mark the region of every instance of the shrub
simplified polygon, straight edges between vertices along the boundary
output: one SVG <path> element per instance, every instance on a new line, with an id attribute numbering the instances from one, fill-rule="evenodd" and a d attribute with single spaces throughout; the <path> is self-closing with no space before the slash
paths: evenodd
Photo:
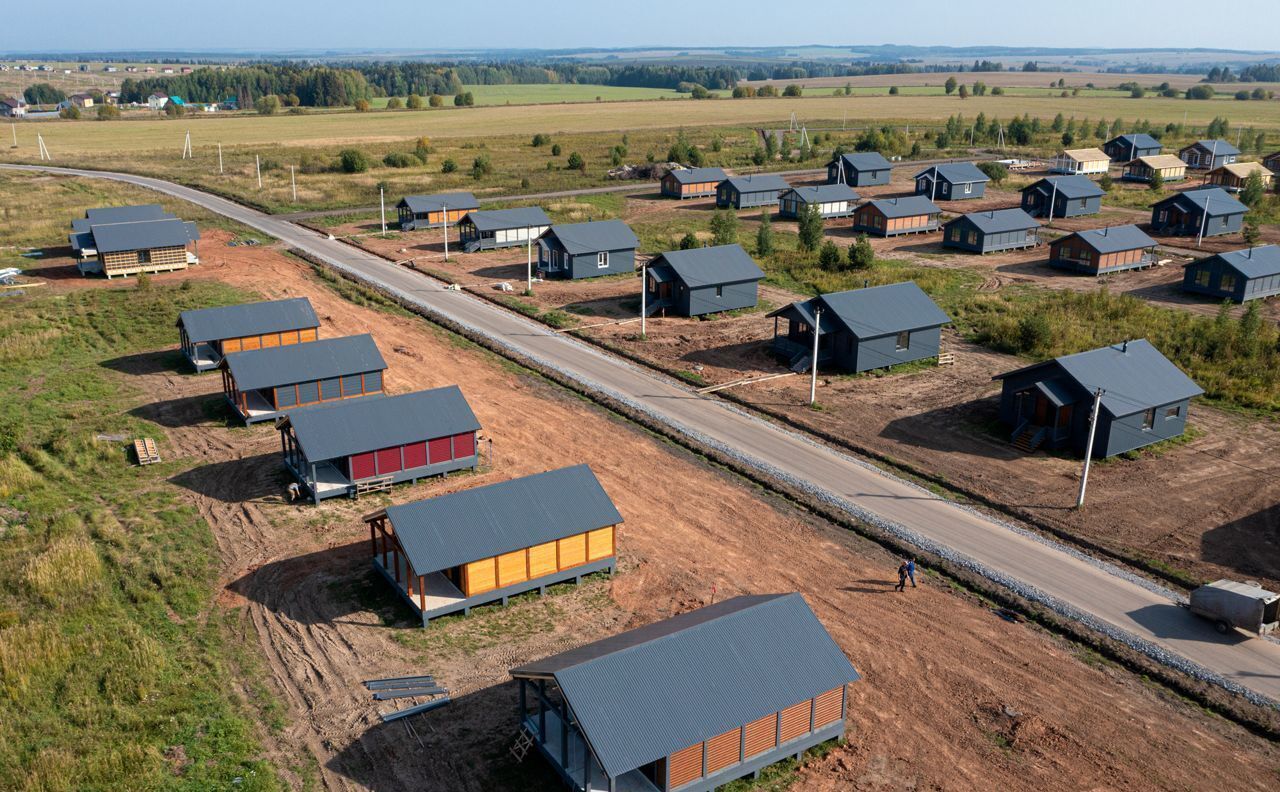
<path id="1" fill-rule="evenodd" d="M 173 117 L 179 117 L 185 114 L 185 107 L 172 101 L 168 101 L 164 106 L 164 112 L 166 116 Z M 77 111 L 77 118 L 78 116 L 78 109 Z"/>
<path id="2" fill-rule="evenodd" d="M 738 218 L 732 211 L 724 210 L 716 210 L 710 221 L 710 227 L 713 237 L 713 245 L 725 245 L 737 243 L 738 223 Z"/>
<path id="3" fill-rule="evenodd" d="M 1099 181 L 1099 187 L 1106 192 L 1110 192 L 1114 186 L 1114 179 L 1108 174 L 1103 174 Z"/>
<path id="4" fill-rule="evenodd" d="M 801 86 L 797 84 L 790 84 L 785 87 L 782 95 L 786 97 L 799 97 L 803 95 L 803 90 Z"/>
<path id="5" fill-rule="evenodd" d="M 585 172 L 585 159 L 576 151 L 570 153 L 567 160 L 567 167 L 572 170 L 576 170 Z"/>
<path id="6" fill-rule="evenodd" d="M 1234 99 L 1238 101 L 1250 101 L 1250 92 L 1247 90 L 1240 90 L 1234 93 Z"/>
<path id="7" fill-rule="evenodd" d="M 1045 353 L 1052 340 L 1052 329 L 1048 319 L 1042 312 L 1034 312 L 1024 316 L 1019 322 L 1018 328 L 1021 351 L 1026 354 L 1039 355 Z"/>
<path id="8" fill-rule="evenodd" d="M 369 166 L 368 160 L 364 153 L 356 149 L 343 149 L 338 156 L 339 167 L 342 172 L 350 174 L 365 172 Z"/>
<path id="9" fill-rule="evenodd" d="M 450 158 L 446 158 L 441 164 L 441 172 L 446 174 L 455 172 L 458 167 L 456 161 Z"/>
<path id="10" fill-rule="evenodd" d="M 1162 174 L 1157 170 L 1152 172 L 1148 185 L 1149 191 L 1156 192 L 1163 190 L 1164 180 Z"/>
<path id="11" fill-rule="evenodd" d="M 551 150 L 551 154 L 554 156 L 560 156 L 562 151 L 560 144 L 553 144 Z"/>
<path id="12" fill-rule="evenodd" d="M 429 106 L 435 108 L 442 107 L 443 103 L 443 97 L 437 94 L 433 94 L 429 96 L 428 102 Z"/>
<path id="13" fill-rule="evenodd" d="M 1208 85 L 1197 85 L 1190 88 L 1186 91 L 1185 97 L 1190 100 L 1207 100 L 1212 99 L 1215 93 L 1213 88 Z"/>
<path id="14" fill-rule="evenodd" d="M 801 210 L 798 220 L 799 249 L 810 252 L 816 250 L 821 243 L 823 235 L 823 220 L 817 206 L 808 206 Z"/>
<path id="15" fill-rule="evenodd" d="M 1240 195 L 1240 201 L 1250 208 L 1256 208 L 1261 202 L 1265 194 L 1265 185 L 1260 171 L 1255 170 L 1249 174 L 1241 188 Z"/>
<path id="16" fill-rule="evenodd" d="M 368 112 L 371 108 L 369 101 L 365 99 L 359 99 L 354 102 L 354 107 L 357 112 Z"/>
<path id="17" fill-rule="evenodd" d="M 899 95 L 899 90 L 897 86 L 891 86 L 889 89 L 889 95 L 895 95 L 893 96 Z"/>
<path id="18" fill-rule="evenodd" d="M 1004 95 L 1005 91 L 1003 87 L 995 86 L 990 89 L 990 93 L 994 96 L 999 96 Z"/>
<path id="19" fill-rule="evenodd" d="M 492 173 L 492 165 L 488 154 L 480 154 L 473 159 L 471 173 L 473 178 L 477 180 Z"/>
<path id="20" fill-rule="evenodd" d="M 422 109 L 424 105 L 422 97 L 414 92 L 408 95 L 406 102 L 406 108 L 413 110 L 418 110 Z"/>
<path id="21" fill-rule="evenodd" d="M 415 156 L 404 152 L 390 152 L 383 157 L 383 164 L 388 167 L 397 168 L 407 168 L 422 164 L 422 160 Z"/>
<path id="22" fill-rule="evenodd" d="M 761 210 L 760 223 L 756 235 L 756 254 L 761 257 L 771 255 L 774 251 L 774 238 L 771 226 L 771 220 L 768 208 L 766 208 Z"/>
<path id="23" fill-rule="evenodd" d="M 260 115 L 273 115 L 277 113 L 281 106 L 281 102 L 278 96 L 274 95 L 265 95 L 258 98 L 254 103 L 254 108 Z"/>
<path id="24" fill-rule="evenodd" d="M 395 110 L 403 108 L 404 106 L 403 102 L 397 97 L 390 97 L 386 105 L 386 109 L 391 110 Z"/>
<path id="25" fill-rule="evenodd" d="M 415 142 L 414 156 L 418 158 L 423 164 L 427 163 L 431 150 L 429 137 L 421 136 Z"/>
<path id="26" fill-rule="evenodd" d="M 121 112 L 117 106 L 104 103 L 96 105 L 96 115 L 98 120 L 115 120 L 121 118 Z"/>
<path id="27" fill-rule="evenodd" d="M 753 149 L 750 159 L 752 163 L 757 166 L 762 166 L 767 161 L 765 151 L 758 146 Z"/>
<path id="28" fill-rule="evenodd" d="M 467 91 L 456 94 L 454 98 L 454 102 L 455 106 L 473 106 L 475 102 L 472 92 Z"/>
<path id="29" fill-rule="evenodd" d="M 956 91 L 958 84 L 954 76 L 952 76 L 947 78 L 944 84 L 944 89 L 946 94 L 949 95 Z"/>
<path id="30" fill-rule="evenodd" d="M 312 153 L 304 153 L 300 158 L 298 168 L 301 173 L 308 174 L 318 174 L 328 172 L 334 169 L 332 164 L 319 155 Z"/>
<path id="31" fill-rule="evenodd" d="M 860 233 L 855 242 L 850 245 L 847 253 L 850 266 L 855 269 L 865 269 L 871 267 L 874 263 L 874 251 L 866 235 Z"/>
<path id="32" fill-rule="evenodd" d="M 684 250 L 694 249 L 700 246 L 699 242 L 695 234 L 691 232 L 687 232 L 679 241 L 679 249 Z"/>
<path id="33" fill-rule="evenodd" d="M 1008 170 L 1006 166 L 998 162 L 991 161 L 977 163 L 977 167 L 994 183 L 998 185 L 1008 177 Z"/>
<path id="34" fill-rule="evenodd" d="M 838 268 L 842 261 L 841 253 L 833 240 L 827 240 L 822 245 L 819 251 L 818 262 L 823 269 L 830 270 Z"/>
<path id="35" fill-rule="evenodd" d="M 551 141 L 550 136 L 544 133 L 536 133 L 531 140 L 531 146 L 536 148 L 548 145 Z"/>
<path id="36" fill-rule="evenodd" d="M 70 104 L 59 111 L 59 117 L 65 119 L 78 119 L 82 116 L 79 109 L 75 104 Z"/>

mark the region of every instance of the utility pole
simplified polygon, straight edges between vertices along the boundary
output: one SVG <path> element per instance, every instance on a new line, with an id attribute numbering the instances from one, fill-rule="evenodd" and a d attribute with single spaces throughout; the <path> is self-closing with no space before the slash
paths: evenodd
<path id="1" fill-rule="evenodd" d="M 52 159 L 46 147 L 41 134 L 37 133 L 38 150 L 41 161 L 51 161 Z"/>
<path id="2" fill-rule="evenodd" d="M 527 283 L 526 294 L 532 294 L 533 290 L 532 285 L 532 243 L 531 228 L 526 228 L 527 242 Z"/>
<path id="3" fill-rule="evenodd" d="M 190 132 L 188 129 L 185 135 L 182 159 L 193 159 L 193 155 Z"/>
<path id="4" fill-rule="evenodd" d="M 932 174 L 930 178 L 931 187 L 930 200 L 931 202 L 935 200 L 936 190 L 936 183 L 938 172 L 936 164 L 932 169 Z"/>
<path id="5" fill-rule="evenodd" d="M 294 204 L 297 204 L 296 181 L 295 165 L 290 165 L 291 176 L 292 198 Z"/>
<path id="6" fill-rule="evenodd" d="M 444 234 L 444 258 L 447 263 L 448 259 L 448 211 L 447 204 L 442 204 L 441 209 L 442 223 Z"/>
<path id="7" fill-rule="evenodd" d="M 223 165 L 222 148 L 220 141 L 217 145 L 218 151 L 218 161 L 219 173 L 220 175 L 224 173 Z"/>
<path id="8" fill-rule="evenodd" d="M 13 138 L 13 142 L 12 147 L 17 149 L 18 145 L 16 133 L 16 123 L 11 123 L 12 134 Z"/>
<path id="9" fill-rule="evenodd" d="M 1053 192 L 1049 206 L 1048 221 L 1046 225 L 1051 227 L 1053 222 L 1056 199 L 1056 195 L 1058 188 L 1058 183 L 1057 179 L 1054 179 L 1053 184 Z"/>
<path id="10" fill-rule="evenodd" d="M 1205 203 L 1202 212 L 1202 218 L 1197 238 L 1197 248 L 1200 247 L 1206 227 L 1209 213 L 1209 198 L 1207 194 L 1205 197 Z"/>
<path id="11" fill-rule="evenodd" d="M 812 408 L 816 402 L 816 386 L 818 366 L 819 343 L 821 308 L 815 309 L 814 328 L 814 341 L 812 357 L 811 377 L 810 400 L 809 404 Z"/>
<path id="12" fill-rule="evenodd" d="M 384 238 L 386 234 L 385 200 L 384 188 L 379 186 L 380 198 L 381 233 Z"/>
<path id="13" fill-rule="evenodd" d="M 262 183 L 260 167 L 260 159 L 259 155 L 255 154 L 255 170 L 257 178 L 258 189 L 261 190 L 262 188 Z"/>
<path id="14" fill-rule="evenodd" d="M 1104 392 L 1103 388 L 1097 388 L 1094 397 L 1094 402 L 1092 407 L 1082 473 L 1076 507 L 1081 509 L 1084 505 L 1091 460 L 1101 399 Z"/>
<path id="15" fill-rule="evenodd" d="M 644 339 L 647 335 L 647 266 L 648 262 L 647 260 L 642 263 L 642 284 L 641 307 L 641 338 Z"/>

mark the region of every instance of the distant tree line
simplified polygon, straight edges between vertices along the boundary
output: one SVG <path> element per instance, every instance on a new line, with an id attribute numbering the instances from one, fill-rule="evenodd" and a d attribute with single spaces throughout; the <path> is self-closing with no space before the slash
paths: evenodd
<path id="1" fill-rule="evenodd" d="M 1280 82 L 1280 63 L 1263 63 L 1244 67 L 1238 73 L 1233 73 L 1230 67 L 1213 67 L 1208 73 L 1205 82 L 1216 83 L 1248 82 Z"/>
<path id="2" fill-rule="evenodd" d="M 251 107 L 261 96 L 278 95 L 286 104 L 316 107 L 330 107 L 354 104 L 358 100 L 371 98 L 375 94 L 364 75 L 353 69 L 286 63 L 264 63 L 222 69 L 200 68 L 189 74 L 139 79 L 126 78 L 121 85 L 121 101 L 126 102 L 143 102 L 151 93 L 159 91 L 178 96 L 189 102 L 219 102 L 234 96 L 241 107 Z"/>
<path id="3" fill-rule="evenodd" d="M 504 62 L 471 63 L 381 62 L 375 63 L 343 64 L 348 68 L 358 70 L 375 90 L 385 95 L 457 95 L 464 85 L 551 84 L 582 84 L 675 89 L 682 84 L 699 85 L 711 90 L 732 89 L 740 77 L 739 70 L 728 66 L 703 66 L 616 64 Z"/>

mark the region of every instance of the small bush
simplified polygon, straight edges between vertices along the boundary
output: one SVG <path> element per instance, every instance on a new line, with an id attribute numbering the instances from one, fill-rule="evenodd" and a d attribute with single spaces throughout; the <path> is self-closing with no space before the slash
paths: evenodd
<path id="1" fill-rule="evenodd" d="M 679 240 L 679 250 L 687 250 L 700 247 L 700 244 L 695 234 L 688 232 Z"/>
<path id="2" fill-rule="evenodd" d="M 397 97 L 390 97 L 385 107 L 389 110 L 395 110 L 403 108 L 404 106 L 403 102 Z"/>
<path id="3" fill-rule="evenodd" d="M 96 105 L 96 118 L 103 121 L 120 119 L 121 114 L 118 106 L 103 103 Z"/>
<path id="4" fill-rule="evenodd" d="M 359 99 L 354 103 L 354 107 L 357 112 L 368 112 L 371 108 L 369 101 L 365 99 Z"/>
<path id="5" fill-rule="evenodd" d="M 487 154 L 481 154 L 473 159 L 471 174 L 474 179 L 479 179 L 491 174 L 493 170 L 491 160 Z"/>
<path id="6" fill-rule="evenodd" d="M 443 103 L 443 97 L 437 94 L 433 94 L 429 96 L 428 102 L 429 106 L 435 108 L 442 107 Z"/>
<path id="7" fill-rule="evenodd" d="M 977 168 L 985 174 L 993 183 L 998 184 L 1002 183 L 1008 176 L 1008 170 L 1006 166 L 1000 163 L 991 161 L 977 163 Z"/>
<path id="8" fill-rule="evenodd" d="M 403 152 L 390 152 L 384 156 L 383 161 L 384 166 L 395 168 L 406 168 L 415 166 L 421 164 L 421 160 L 414 155 Z"/>
<path id="9" fill-rule="evenodd" d="M 423 98 L 417 94 L 410 94 L 407 98 L 406 103 L 406 107 L 411 110 L 420 110 L 424 107 Z"/>
<path id="10" fill-rule="evenodd" d="M 577 151 L 571 152 L 567 160 L 567 167 L 572 170 L 585 171 L 585 160 Z"/>
<path id="11" fill-rule="evenodd" d="M 531 141 L 531 147 L 541 147 L 549 144 L 551 140 L 549 135 L 543 133 L 539 133 L 534 135 Z"/>
<path id="12" fill-rule="evenodd" d="M 441 172 L 446 174 L 455 172 L 458 168 L 456 161 L 450 158 L 447 158 L 441 162 Z"/>
<path id="13" fill-rule="evenodd" d="M 553 144 L 551 150 L 552 156 L 560 156 L 562 152 L 560 144 Z"/>
<path id="14" fill-rule="evenodd" d="M 831 270 L 839 268 L 841 261 L 840 251 L 833 240 L 826 240 L 819 249 L 818 262 L 820 267 L 827 270 Z"/>
<path id="15" fill-rule="evenodd" d="M 341 171 L 348 174 L 361 173 L 367 171 L 369 166 L 368 160 L 364 153 L 356 149 L 344 149 L 339 154 L 339 167 Z"/>

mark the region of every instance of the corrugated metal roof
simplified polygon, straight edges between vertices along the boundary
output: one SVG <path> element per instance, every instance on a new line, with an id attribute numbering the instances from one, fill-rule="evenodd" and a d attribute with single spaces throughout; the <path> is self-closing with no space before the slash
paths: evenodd
<path id="1" fill-rule="evenodd" d="M 1203 394 L 1203 390 L 1144 338 L 1093 350 L 1065 356 L 994 377 L 1000 379 L 1042 368 L 1057 367 L 1090 395 L 1099 387 L 1104 390 L 1100 406 L 1114 417 L 1122 417 Z"/>
<path id="2" fill-rule="evenodd" d="M 374 399 L 347 400 L 295 410 L 282 420 L 293 426 L 298 443 L 309 460 L 316 462 L 479 430 L 480 424 L 457 385 Z"/>
<path id="3" fill-rule="evenodd" d="M 1153 137 L 1148 134 L 1142 133 L 1121 134 L 1108 143 L 1117 142 L 1122 142 L 1139 149 L 1154 148 L 1162 147 L 1161 143 Z"/>
<path id="4" fill-rule="evenodd" d="M 230 353 L 224 359 L 224 364 L 228 366 L 240 391 L 306 382 L 386 369 L 386 364 L 370 334 L 362 334 L 271 348 Z"/>
<path id="5" fill-rule="evenodd" d="M 834 317 L 859 339 L 877 338 L 901 332 L 946 324 L 952 320 L 912 280 L 899 283 L 822 295 L 809 300 L 791 304 L 804 316 L 813 317 L 816 308 L 823 308 L 822 332 L 829 332 L 828 322 Z M 769 315 L 780 314 L 785 308 Z"/>
<path id="6" fill-rule="evenodd" d="M 792 196 L 806 204 L 817 204 L 829 202 L 847 201 L 851 202 L 859 200 L 859 196 L 851 187 L 843 183 L 798 187 L 792 188 L 783 194 Z"/>
<path id="7" fill-rule="evenodd" d="M 1075 237 L 1100 254 L 1105 254 L 1123 251 L 1153 247 L 1157 245 L 1155 241 L 1135 225 L 1124 225 L 1078 231 L 1063 238 L 1063 240 Z"/>
<path id="8" fill-rule="evenodd" d="M 175 216 L 167 212 L 158 204 L 122 206 L 94 208 L 86 211 L 84 220 L 87 221 L 85 228 L 89 225 L 163 219 Z"/>
<path id="9" fill-rule="evenodd" d="M 479 203 L 471 192 L 451 192 L 438 194 L 422 195 L 411 195 L 403 197 L 397 206 L 406 206 L 415 214 L 422 214 L 439 211 L 445 206 L 452 210 L 469 210 L 478 209 Z"/>
<path id="10" fill-rule="evenodd" d="M 876 208 L 885 218 L 898 218 L 941 213 L 941 209 L 924 195 L 914 195 L 903 197 L 871 200 L 868 204 Z"/>
<path id="11" fill-rule="evenodd" d="M 1214 140 L 1209 140 L 1201 139 L 1183 148 L 1181 151 L 1186 151 L 1191 148 L 1202 147 L 1205 151 L 1217 156 L 1229 156 L 1238 155 L 1242 152 L 1237 148 L 1227 141 L 1222 139 Z"/>
<path id="12" fill-rule="evenodd" d="M 1166 204 L 1176 203 L 1186 207 L 1193 207 L 1200 210 L 1206 210 L 1210 217 L 1243 213 L 1249 211 L 1247 207 L 1241 203 L 1220 187 L 1201 187 L 1184 191 L 1171 196 L 1156 203 L 1154 207 L 1160 207 Z"/>
<path id="13" fill-rule="evenodd" d="M 936 173 L 941 179 L 953 184 L 984 182 L 989 181 L 988 177 L 971 162 L 957 162 L 932 166 L 916 174 L 917 179 L 923 176 L 931 176 Z"/>
<path id="14" fill-rule="evenodd" d="M 1136 161 L 1141 162 L 1149 168 L 1156 169 L 1180 168 L 1185 170 L 1187 164 L 1180 158 L 1171 154 L 1161 154 L 1157 155 L 1150 155 L 1139 157 Z"/>
<path id="15" fill-rule="evenodd" d="M 1040 192 L 1047 196 L 1052 196 L 1056 185 L 1056 190 L 1058 194 L 1069 200 L 1102 196 L 1105 191 L 1094 181 L 1083 175 L 1060 175 L 1042 178 L 1023 189 L 1022 192 L 1035 191 Z"/>
<path id="16" fill-rule="evenodd" d="M 725 245 L 664 252 L 651 262 L 650 268 L 656 268 L 666 264 L 688 287 L 695 287 L 761 280 L 765 274 L 739 244 Z"/>
<path id="17" fill-rule="evenodd" d="M 511 209 L 470 211 L 460 222 L 470 222 L 480 231 L 491 231 L 504 229 L 546 226 L 552 225 L 550 219 L 540 207 L 521 207 Z"/>
<path id="18" fill-rule="evenodd" d="M 571 255 L 576 255 L 597 252 L 635 249 L 638 245 L 637 237 L 627 224 L 620 220 L 604 220 L 572 224 L 555 224 L 543 233 L 543 237 L 555 237 Z"/>
<path id="19" fill-rule="evenodd" d="M 878 152 L 859 152 L 857 153 L 849 153 L 842 155 L 845 162 L 846 169 L 856 171 L 872 171 L 892 168 L 891 163 Z"/>
<path id="20" fill-rule="evenodd" d="M 1225 171 L 1241 179 L 1247 178 L 1250 174 L 1256 171 L 1261 172 L 1264 178 L 1273 175 L 1271 171 L 1258 162 L 1238 162 L 1220 166 L 1212 172 Z"/>
<path id="21" fill-rule="evenodd" d="M 588 465 L 582 464 L 387 508 L 386 513 L 416 573 L 425 574 L 624 522 L 622 517 Z"/>
<path id="22" fill-rule="evenodd" d="M 1245 278 L 1254 278 L 1280 275 L 1280 245 L 1265 245 L 1252 248 L 1225 252 L 1200 260 L 1188 266 L 1192 266 L 1216 260 L 1233 269 Z"/>
<path id="23" fill-rule="evenodd" d="M 669 172 L 680 184 L 703 183 L 713 182 L 718 183 L 726 179 L 726 173 L 719 167 L 702 167 L 700 168 L 689 168 L 675 169 Z"/>
<path id="24" fill-rule="evenodd" d="M 106 253 L 183 246 L 200 238 L 195 222 L 185 222 L 176 218 L 102 224 L 93 223 L 90 228 L 94 241 L 94 248 L 100 253 Z"/>
<path id="25" fill-rule="evenodd" d="M 756 175 L 728 177 L 725 181 L 741 193 L 780 191 L 787 190 L 790 186 L 782 177 L 772 174 L 758 174 Z"/>
<path id="26" fill-rule="evenodd" d="M 302 297 L 185 311 L 179 315 L 178 325 L 184 328 L 189 339 L 194 342 L 201 342 L 276 332 L 284 332 L 319 326 L 319 321 L 308 299 Z"/>
<path id="27" fill-rule="evenodd" d="M 1024 230 L 1039 227 L 1039 223 L 1022 209 L 1018 208 L 1005 209 L 970 213 L 954 219 L 946 223 L 944 227 L 948 228 L 957 223 L 967 222 L 973 225 L 986 234 Z"/>
<path id="28" fill-rule="evenodd" d="M 73 231 L 68 237 L 72 250 L 78 252 L 84 249 L 93 249 L 93 235 L 89 230 L 83 231 Z"/>
<path id="29" fill-rule="evenodd" d="M 861 678 L 799 593 L 736 597 L 513 669 L 512 676 L 552 676 L 564 695 L 582 731 L 607 774 L 615 777 L 680 750 Z"/>
<path id="30" fill-rule="evenodd" d="M 1096 148 L 1082 148 L 1062 151 L 1059 156 L 1077 162 L 1109 161 L 1110 159 L 1108 155 L 1100 149 Z"/>

